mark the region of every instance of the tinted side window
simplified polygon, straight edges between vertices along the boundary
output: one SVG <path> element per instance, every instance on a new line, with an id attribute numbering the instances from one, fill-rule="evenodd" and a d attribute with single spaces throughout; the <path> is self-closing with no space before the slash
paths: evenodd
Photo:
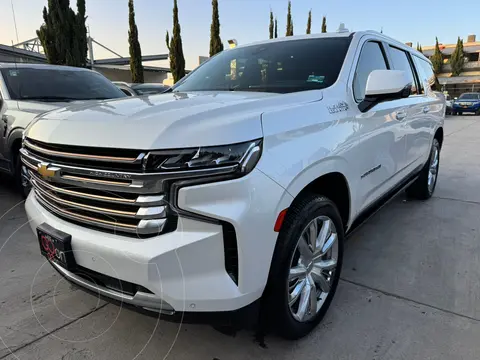
<path id="1" fill-rule="evenodd" d="M 411 94 L 417 94 L 417 90 L 416 85 L 414 73 L 412 72 L 412 68 L 406 52 L 397 48 L 390 46 L 390 54 L 392 62 L 393 69 L 405 71 L 412 82 L 412 89 Z"/>
<path id="2" fill-rule="evenodd" d="M 132 96 L 132 94 L 128 91 L 124 89 L 120 88 L 121 91 L 128 96 Z"/>
<path id="3" fill-rule="evenodd" d="M 363 101 L 365 94 L 365 90 L 368 77 L 373 70 L 386 70 L 387 66 L 383 52 L 379 43 L 375 42 L 368 42 L 363 45 L 356 69 L 353 86 L 355 99 L 358 101 Z"/>
<path id="4" fill-rule="evenodd" d="M 426 61 L 415 56 L 414 55 L 414 60 L 417 67 L 422 69 L 421 73 L 423 74 L 420 80 L 421 80 L 424 84 L 425 82 L 427 87 L 428 85 L 433 92 L 435 90 L 436 78 L 435 74 L 434 74 L 432 66 Z"/>
<path id="5" fill-rule="evenodd" d="M 418 84 L 418 89 L 420 94 L 425 94 L 425 87 L 428 81 L 427 80 L 428 77 L 421 63 L 423 61 L 418 58 L 419 57 L 413 56 L 412 57 L 413 61 L 416 71 L 419 83 Z"/>

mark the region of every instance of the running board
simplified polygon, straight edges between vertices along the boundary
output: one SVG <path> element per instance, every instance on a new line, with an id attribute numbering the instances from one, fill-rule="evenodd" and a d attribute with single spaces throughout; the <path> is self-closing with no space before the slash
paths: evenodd
<path id="1" fill-rule="evenodd" d="M 347 239 L 349 237 L 369 219 L 374 215 L 381 209 L 386 205 L 400 193 L 416 181 L 419 176 L 419 173 L 415 173 L 415 175 L 411 176 L 389 191 L 369 206 L 357 217 L 348 230 L 346 234 Z"/>

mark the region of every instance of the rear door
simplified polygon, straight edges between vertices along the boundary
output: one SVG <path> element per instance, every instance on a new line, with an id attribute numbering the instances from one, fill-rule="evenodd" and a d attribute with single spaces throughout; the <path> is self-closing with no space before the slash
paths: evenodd
<path id="1" fill-rule="evenodd" d="M 407 139 L 407 159 L 412 165 L 412 169 L 422 166 L 428 159 L 433 136 L 436 129 L 436 124 L 442 120 L 444 116 L 445 110 L 441 96 L 434 91 L 436 79 L 431 65 L 428 61 L 413 54 L 412 58 L 420 81 L 420 96 L 422 99 L 422 105 L 420 110 L 420 116 L 412 117 L 408 120 L 407 127 L 408 132 Z"/>

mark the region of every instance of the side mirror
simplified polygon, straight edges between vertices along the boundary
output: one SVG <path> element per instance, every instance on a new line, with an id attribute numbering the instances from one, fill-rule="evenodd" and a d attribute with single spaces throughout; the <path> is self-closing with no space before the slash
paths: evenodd
<path id="1" fill-rule="evenodd" d="M 373 70 L 370 74 L 367 80 L 364 100 L 359 105 L 360 111 L 365 112 L 367 111 L 379 103 L 408 97 L 411 93 L 412 83 L 406 72 L 398 70 Z"/>

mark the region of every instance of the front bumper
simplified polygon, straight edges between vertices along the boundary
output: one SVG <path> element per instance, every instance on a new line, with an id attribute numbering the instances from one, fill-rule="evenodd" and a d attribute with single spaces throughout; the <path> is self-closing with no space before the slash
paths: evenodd
<path id="1" fill-rule="evenodd" d="M 80 279 L 74 274 L 57 269 L 69 280 L 109 298 L 151 310 L 171 314 L 175 312 L 211 312 L 232 311 L 245 307 L 261 297 L 266 284 L 277 236 L 273 230 L 277 214 L 291 203 L 292 199 L 281 187 L 257 169 L 240 179 L 188 187 L 179 190 L 177 204 L 184 211 L 231 224 L 235 230 L 238 255 L 238 284 L 233 281 L 226 271 L 222 224 L 194 218 L 180 217 L 175 231 L 147 239 L 138 239 L 97 231 L 68 222 L 53 215 L 38 202 L 33 191 L 26 202 L 26 209 L 33 232 L 40 224 L 45 223 L 72 236 L 72 247 L 77 264 L 81 267 L 109 277 L 134 284 L 145 291 L 138 291 L 132 296 Z"/>
<path id="2" fill-rule="evenodd" d="M 453 104 L 453 111 L 460 112 L 478 112 L 476 111 L 480 110 L 480 103 L 474 103 L 476 104 L 468 105 Z"/>

